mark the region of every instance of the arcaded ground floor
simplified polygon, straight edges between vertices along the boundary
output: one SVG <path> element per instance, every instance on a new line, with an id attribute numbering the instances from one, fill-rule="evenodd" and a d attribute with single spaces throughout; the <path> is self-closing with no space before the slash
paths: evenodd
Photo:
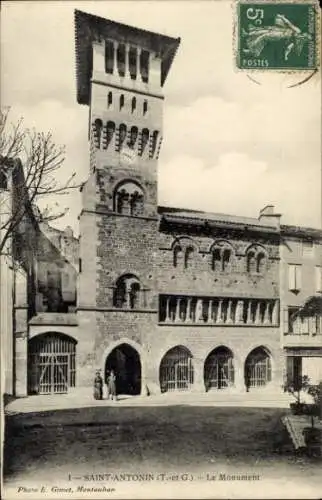
<path id="1" fill-rule="evenodd" d="M 59 411 L 37 412 L 7 417 L 4 453 L 4 472 L 5 486 L 16 499 L 18 487 L 46 487 L 49 496 L 52 487 L 72 487 L 75 494 L 79 485 L 84 487 L 103 486 L 114 489 L 113 493 L 120 498 L 128 498 L 126 491 L 133 497 L 135 488 L 139 487 L 137 498 L 179 498 L 202 498 L 204 494 L 211 498 L 232 498 L 232 491 L 239 498 L 317 498 L 321 490 L 320 464 L 305 456 L 296 456 L 281 418 L 288 410 L 269 408 L 215 408 L 180 405 L 163 407 L 96 407 Z M 247 481 L 223 479 L 224 476 L 246 474 L 254 478 Z M 137 478 L 140 473 L 147 478 L 139 484 Z M 101 475 L 99 480 L 95 480 L 95 474 Z M 39 498 L 30 494 L 27 498 Z M 122 473 L 124 480 L 117 479 Z M 19 498 L 26 496 L 20 491 Z"/>
<path id="2" fill-rule="evenodd" d="M 81 388 L 93 388 L 95 374 L 99 370 L 105 387 L 109 373 L 113 370 L 116 376 L 116 393 L 126 395 L 152 395 L 177 392 L 214 393 L 259 393 L 270 392 L 281 393 L 286 380 L 297 378 L 302 375 L 308 375 L 313 383 L 317 383 L 321 377 L 321 350 L 283 350 L 279 345 L 275 331 L 267 330 L 266 339 L 263 332 L 252 331 L 253 335 L 247 335 L 246 329 L 236 334 L 235 338 L 226 331 L 216 336 L 216 331 L 195 337 L 193 343 L 188 335 L 175 337 L 171 332 L 164 336 L 164 342 L 160 342 L 160 336 L 151 342 L 126 337 L 107 339 L 100 343 L 94 337 L 84 338 L 77 337 L 78 331 L 72 328 L 67 332 L 50 330 L 17 341 L 15 362 L 16 396 L 23 396 L 35 394 L 65 394 Z"/>
<path id="3" fill-rule="evenodd" d="M 203 359 L 184 345 L 175 345 L 167 350 L 158 361 L 143 345 L 138 345 L 130 339 L 112 343 L 101 363 L 92 364 L 90 380 L 84 383 L 83 371 L 90 369 L 88 365 L 82 366 L 80 358 L 84 359 L 84 345 L 75 341 L 72 337 L 56 332 L 48 332 L 29 339 L 26 365 L 28 394 L 66 393 L 76 387 L 92 385 L 97 369 L 101 373 L 103 384 L 107 383 L 109 373 L 113 370 L 116 376 L 116 393 L 134 395 L 186 391 L 208 392 L 213 391 L 230 391 L 245 392 L 270 388 L 281 388 L 281 370 L 268 347 L 263 344 L 250 349 L 242 363 L 237 353 L 238 345 L 234 348 L 223 345 L 214 346 Z M 89 361 L 92 353 L 88 353 Z"/>

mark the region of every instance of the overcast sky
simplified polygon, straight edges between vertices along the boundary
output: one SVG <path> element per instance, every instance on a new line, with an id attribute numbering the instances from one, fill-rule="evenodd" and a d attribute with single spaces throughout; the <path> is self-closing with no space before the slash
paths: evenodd
<path id="1" fill-rule="evenodd" d="M 12 106 L 12 116 L 24 116 L 26 125 L 35 126 L 42 131 L 52 131 L 56 142 L 67 145 L 67 157 L 62 174 L 66 176 L 75 169 L 79 179 L 85 180 L 89 170 L 87 137 L 88 107 L 77 105 L 76 98 L 74 32 L 74 12 L 75 8 L 120 22 L 181 38 L 181 44 L 165 85 L 164 135 L 159 164 L 159 204 L 256 217 L 265 204 L 274 204 L 284 223 L 321 227 L 321 82 L 319 73 L 305 84 L 292 88 L 286 88 L 291 84 L 300 80 L 300 76 L 252 74 L 261 84 L 254 83 L 244 72 L 237 72 L 234 65 L 233 32 L 233 4 L 225 0 L 196 2 L 191 1 L 117 2 L 94 1 L 68 2 L 32 2 L 6 1 L 2 3 L 1 36 L 1 103 Z M 59 201 L 70 208 L 69 215 L 58 223 L 58 228 L 70 224 L 77 232 L 77 216 L 81 208 L 79 194 L 75 193 Z"/>

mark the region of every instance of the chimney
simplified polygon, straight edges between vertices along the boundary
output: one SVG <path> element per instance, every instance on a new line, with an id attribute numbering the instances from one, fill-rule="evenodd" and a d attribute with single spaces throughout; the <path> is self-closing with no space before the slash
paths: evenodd
<path id="1" fill-rule="evenodd" d="M 274 205 L 268 205 L 261 209 L 260 212 L 259 217 L 259 221 L 265 225 L 275 226 L 278 230 L 280 227 L 280 222 L 281 214 L 276 214 L 274 210 Z"/>

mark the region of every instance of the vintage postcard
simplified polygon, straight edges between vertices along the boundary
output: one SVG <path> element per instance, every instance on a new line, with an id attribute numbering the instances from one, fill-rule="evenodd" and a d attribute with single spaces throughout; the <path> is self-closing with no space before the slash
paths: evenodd
<path id="1" fill-rule="evenodd" d="M 317 0 L 273 1 L 161 1 L 152 1 L 2 1 L 1 12 L 0 233 L 2 497 L 6 500 L 81 499 L 245 499 L 319 499 L 322 493 L 322 407 L 321 70 L 321 14 Z"/>

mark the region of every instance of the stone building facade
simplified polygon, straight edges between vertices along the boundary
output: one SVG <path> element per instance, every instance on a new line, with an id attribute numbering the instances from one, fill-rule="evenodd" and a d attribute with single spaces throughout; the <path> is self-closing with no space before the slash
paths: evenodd
<path id="1" fill-rule="evenodd" d="M 82 209 L 79 219 L 80 240 L 75 240 L 69 229 L 62 233 L 43 226 L 41 232 L 55 250 L 59 263 L 66 263 L 59 269 L 73 269 L 63 292 L 66 298 L 52 309 L 54 301 L 45 292 L 48 287 L 37 288 L 37 307 L 28 324 L 26 339 L 29 360 L 20 365 L 25 375 L 25 382 L 16 393 L 22 395 L 28 392 L 59 393 L 92 387 L 94 372 L 100 368 L 104 377 L 111 368 L 117 372 L 117 392 L 128 394 L 155 394 L 174 391 L 212 392 L 215 398 L 218 391 L 237 392 L 255 391 L 278 395 L 287 376 L 294 376 L 294 346 L 285 327 L 284 309 L 301 306 L 313 295 L 318 301 L 320 285 L 314 289 L 321 257 L 322 231 L 305 228 L 296 231 L 290 226 L 282 226 L 273 206 L 265 206 L 257 219 L 159 206 L 157 198 L 157 164 L 163 136 L 164 85 L 181 40 L 141 30 L 77 11 L 75 15 L 77 94 L 77 103 L 89 106 L 89 137 L 90 161 L 88 177 L 82 188 Z M 314 238 L 314 260 L 306 260 L 302 274 L 308 284 L 297 293 L 289 289 L 289 265 L 298 264 L 292 249 L 293 242 Z M 52 274 L 52 260 L 44 251 L 42 264 L 38 264 L 38 282 Z M 321 362 L 321 328 L 310 340 L 316 361 Z M 305 344 L 297 354 L 306 357 Z"/>

